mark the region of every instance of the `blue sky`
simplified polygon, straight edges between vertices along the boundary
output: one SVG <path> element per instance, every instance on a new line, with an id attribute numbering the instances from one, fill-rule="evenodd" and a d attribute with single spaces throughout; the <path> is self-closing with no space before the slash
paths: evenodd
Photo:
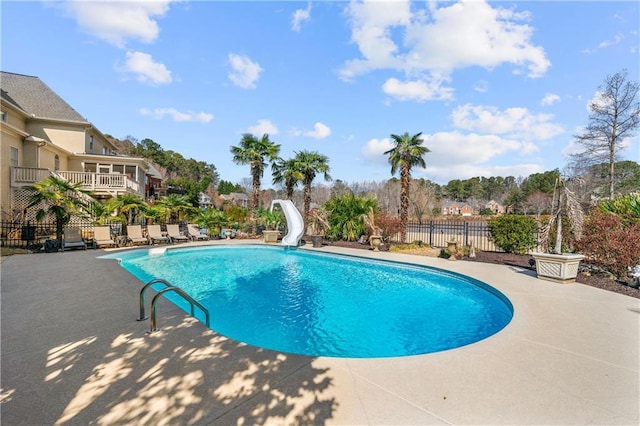
<path id="1" fill-rule="evenodd" d="M 441 183 L 478 176 L 523 176 L 566 166 L 568 153 L 575 152 L 572 136 L 588 123 L 587 105 L 607 76 L 626 68 L 631 79 L 639 81 L 639 39 L 640 14 L 638 1 L 567 2 L 475 1 L 449 2 L 294 2 L 166 1 L 116 2 L 2 2 L 2 3 L 2 71 L 36 75 L 104 133 L 119 137 L 148 138 L 185 156 L 215 164 L 222 178 L 236 183 L 249 176 L 249 167 L 234 165 L 228 148 L 239 143 L 242 133 L 269 134 L 286 159 L 301 150 L 315 150 L 329 157 L 332 177 L 348 182 L 379 181 L 390 178 L 390 166 L 383 152 L 391 148 L 389 134 L 424 133 L 427 169 L 414 168 L 413 176 Z M 624 158 L 640 162 L 640 144 L 638 136 L 625 142 Z M 270 186 L 270 171 L 266 172 L 263 185 Z"/>

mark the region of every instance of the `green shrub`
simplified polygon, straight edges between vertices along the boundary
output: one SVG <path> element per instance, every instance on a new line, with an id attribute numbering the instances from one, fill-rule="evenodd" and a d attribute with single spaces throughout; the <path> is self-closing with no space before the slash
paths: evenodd
<path id="1" fill-rule="evenodd" d="M 623 221 L 626 223 L 631 223 L 636 219 L 640 219 L 640 194 L 630 194 L 611 200 L 604 200 L 600 202 L 598 206 L 599 210 L 606 213 L 610 213 L 622 216 Z"/>
<path id="2" fill-rule="evenodd" d="M 356 196 L 352 194 L 336 195 L 330 199 L 325 203 L 324 208 L 331 212 L 328 218 L 329 226 L 326 232 L 326 236 L 330 239 L 334 240 L 357 241 L 360 236 L 366 232 L 362 218 L 362 214 L 367 214 L 371 207 L 374 211 L 378 211 L 377 202 L 375 199 Z"/>
<path id="3" fill-rule="evenodd" d="M 501 249 L 508 253 L 525 254 L 537 246 L 537 238 L 538 226 L 536 221 L 531 217 L 519 215 L 503 215 L 501 216 L 493 217 L 489 219 L 490 238 Z"/>
<path id="4" fill-rule="evenodd" d="M 606 270 L 621 279 L 625 279 L 630 268 L 640 264 L 640 220 L 631 221 L 623 216 L 605 212 L 597 208 L 590 216 L 585 224 L 582 238 L 576 244 L 581 253 L 585 255 L 588 261 Z"/>

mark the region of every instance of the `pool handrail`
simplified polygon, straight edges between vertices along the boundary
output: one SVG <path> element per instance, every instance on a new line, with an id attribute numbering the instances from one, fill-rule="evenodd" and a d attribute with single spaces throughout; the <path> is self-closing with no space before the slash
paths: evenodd
<path id="1" fill-rule="evenodd" d="M 171 283 L 166 280 L 158 278 L 155 278 L 145 284 L 142 288 L 140 292 L 139 299 L 139 308 L 140 316 L 135 320 L 142 321 L 148 319 L 145 313 L 145 303 L 146 299 L 145 295 L 146 291 L 151 285 L 156 284 L 162 284 L 168 287 L 174 287 Z"/>
<path id="2" fill-rule="evenodd" d="M 205 325 L 210 328 L 210 319 L 208 310 L 205 307 L 195 300 L 180 288 L 173 286 L 162 289 L 158 292 L 152 300 L 151 307 L 150 328 L 149 333 L 152 333 L 158 330 L 156 323 L 156 306 L 157 302 L 162 295 L 167 292 L 171 291 L 175 292 L 181 296 L 190 303 L 191 311 L 191 316 L 195 318 L 195 312 L 194 305 L 199 307 L 205 315 Z"/>
<path id="3" fill-rule="evenodd" d="M 154 284 L 162 284 L 166 286 L 157 293 L 152 300 L 151 306 L 150 329 L 148 333 L 152 333 L 158 330 L 156 326 L 156 308 L 157 302 L 162 295 L 170 291 L 174 291 L 190 303 L 191 312 L 191 316 L 195 318 L 195 306 L 198 306 L 205 316 L 205 325 L 210 328 L 210 316 L 208 310 L 201 304 L 194 299 L 181 289 L 173 285 L 166 280 L 157 278 L 150 281 L 144 285 L 140 292 L 139 304 L 140 310 L 140 317 L 135 320 L 140 321 L 147 319 L 144 308 L 145 302 L 145 294 L 147 289 Z"/>

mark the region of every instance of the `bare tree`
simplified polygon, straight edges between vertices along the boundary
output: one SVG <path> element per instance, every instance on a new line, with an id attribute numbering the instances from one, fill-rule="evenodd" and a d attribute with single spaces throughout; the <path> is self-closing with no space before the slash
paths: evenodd
<path id="1" fill-rule="evenodd" d="M 421 225 L 424 217 L 429 215 L 437 203 L 434 186 L 425 180 L 419 179 L 421 180 L 412 180 L 410 185 L 409 200 L 410 208 L 414 216 Z"/>
<path id="2" fill-rule="evenodd" d="M 640 88 L 637 82 L 627 80 L 627 69 L 605 78 L 604 86 L 600 86 L 596 96 L 589 104 L 589 123 L 584 132 L 575 136 L 577 144 L 584 148 L 581 152 L 574 155 L 574 162 L 583 166 L 591 166 L 598 163 L 605 163 L 609 165 L 607 176 L 609 185 L 609 198 L 613 199 L 615 193 L 614 182 L 614 166 L 619 152 L 625 139 L 633 136 L 640 123 L 640 108 L 637 98 Z"/>
<path id="3" fill-rule="evenodd" d="M 399 216 L 400 206 L 400 183 L 398 179 L 391 179 L 384 183 L 383 187 L 378 190 L 376 196 L 380 210 L 383 213 L 390 216 Z"/>
<path id="4" fill-rule="evenodd" d="M 523 210 L 527 213 L 530 211 L 534 212 L 538 218 L 539 218 L 542 213 L 546 212 L 550 212 L 552 205 L 552 196 L 546 193 L 538 191 L 531 194 L 521 203 Z"/>

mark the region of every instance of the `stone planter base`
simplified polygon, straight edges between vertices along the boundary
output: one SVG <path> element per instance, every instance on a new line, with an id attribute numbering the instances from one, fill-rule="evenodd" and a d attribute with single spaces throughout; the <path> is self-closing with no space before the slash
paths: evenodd
<path id="1" fill-rule="evenodd" d="M 560 283 L 573 283 L 576 279 L 580 262 L 585 256 L 577 254 L 559 254 L 533 253 L 532 255 L 536 262 L 536 269 L 538 278 Z"/>
<path id="2" fill-rule="evenodd" d="M 267 243 L 277 243 L 280 232 L 278 231 L 268 230 L 264 230 L 263 233 L 264 242 Z"/>

